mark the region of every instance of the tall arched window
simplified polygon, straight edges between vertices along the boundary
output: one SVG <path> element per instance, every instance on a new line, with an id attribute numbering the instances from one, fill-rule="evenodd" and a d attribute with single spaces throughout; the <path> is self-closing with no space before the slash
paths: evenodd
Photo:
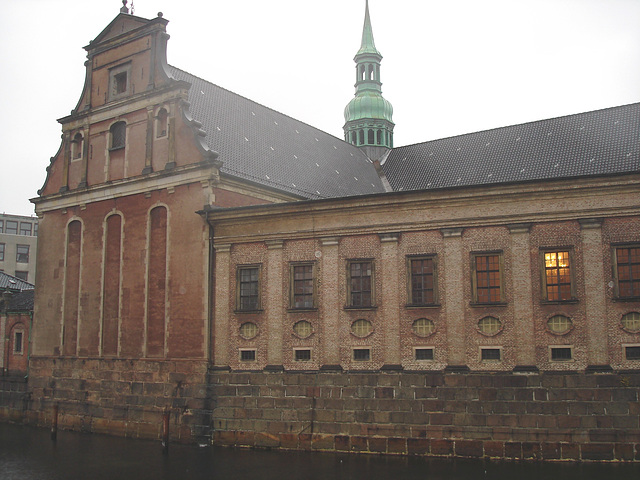
<path id="1" fill-rule="evenodd" d="M 72 142 L 72 158 L 77 159 L 82 158 L 83 152 L 83 137 L 82 133 L 78 132 L 74 135 Z"/>
<path id="2" fill-rule="evenodd" d="M 168 114 L 166 108 L 161 108 L 158 112 L 156 119 L 156 137 L 158 138 L 167 136 L 168 130 Z"/>
<path id="3" fill-rule="evenodd" d="M 362 145 L 365 143 L 364 140 L 364 129 L 363 131 L 362 129 L 358 131 L 358 136 L 359 138 L 358 145 Z"/>
<path id="4" fill-rule="evenodd" d="M 368 79 L 370 80 L 374 80 L 374 69 L 373 65 L 369 65 L 368 68 L 368 74 L 369 72 Z"/>
<path id="5" fill-rule="evenodd" d="M 375 143 L 375 137 L 374 139 L 375 132 L 373 129 L 369 129 L 368 132 L 368 144 L 370 145 L 374 145 Z"/>
<path id="6" fill-rule="evenodd" d="M 67 240 L 65 266 L 64 284 L 63 337 L 63 346 L 62 351 L 63 355 L 76 355 L 77 351 L 78 329 L 79 301 L 80 281 L 81 259 L 82 225 L 80 221 L 74 220 L 68 224 L 67 231 Z"/>
<path id="7" fill-rule="evenodd" d="M 147 357 L 164 357 L 165 333 L 166 286 L 167 276 L 166 270 L 167 264 L 167 209 L 162 206 L 151 209 L 149 216 L 149 240 L 148 263 L 147 294 Z"/>
<path id="8" fill-rule="evenodd" d="M 117 149 L 124 148 L 126 143 L 126 124 L 124 121 L 120 121 L 113 124 L 110 129 L 111 139 L 111 149 Z"/>

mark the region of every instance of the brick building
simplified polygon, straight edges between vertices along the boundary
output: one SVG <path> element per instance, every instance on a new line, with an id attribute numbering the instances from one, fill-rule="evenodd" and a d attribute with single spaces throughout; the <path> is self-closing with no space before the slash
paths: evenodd
<path id="1" fill-rule="evenodd" d="M 306 443 L 324 448 L 405 453 L 431 434 L 447 439 L 496 438 L 485 418 L 477 421 L 465 403 L 462 417 L 448 413 L 446 401 L 427 412 L 417 391 L 455 383 L 468 393 L 476 374 L 491 372 L 505 385 L 523 387 L 520 372 L 542 380 L 545 372 L 621 373 L 640 369 L 640 160 L 640 103 L 401 147 L 393 147 L 392 106 L 381 96 L 380 65 L 367 6 L 361 47 L 356 56 L 356 94 L 345 110 L 345 142 L 167 64 L 167 22 L 162 16 L 149 20 L 134 16 L 124 9 L 87 47 L 86 84 L 72 115 L 60 119 L 64 138 L 35 204 L 41 221 L 30 379 L 32 421 L 46 423 L 52 403 L 61 403 L 66 426 L 128 435 L 157 436 L 163 408 L 173 409 L 177 438 L 210 437 L 224 443 L 305 448 Z M 603 453 L 633 459 L 640 413 L 621 403 L 620 411 L 632 424 L 616 438 L 627 450 Z M 546 425 L 513 425 L 507 439 L 538 438 L 547 426 L 562 430 L 551 410 Z M 422 417 L 391 418 L 389 400 L 402 398 L 408 411 L 420 411 Z M 323 422 L 306 415 L 325 400 Z M 494 444 L 483 443 L 468 450 L 489 456 Z M 463 452 L 454 449 L 430 450 L 421 443 L 413 453 Z M 380 417 L 358 417 L 360 411 L 379 410 Z M 639 376 L 630 384 L 637 401 Z M 585 437 L 561 437 L 571 445 Z M 590 458 L 588 447 L 577 458 Z"/>

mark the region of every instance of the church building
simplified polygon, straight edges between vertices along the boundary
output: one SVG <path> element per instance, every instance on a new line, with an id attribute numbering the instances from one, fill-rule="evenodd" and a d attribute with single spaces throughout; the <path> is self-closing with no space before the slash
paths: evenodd
<path id="1" fill-rule="evenodd" d="M 87 47 L 85 87 L 70 115 L 59 119 L 64 137 L 49 166 L 45 183 L 34 202 L 39 221 L 37 272 L 28 386 L 32 398 L 27 417 L 32 423 L 49 424 L 52 405 L 60 405 L 61 426 L 157 439 L 163 413 L 171 414 L 172 438 L 184 441 L 205 438 L 219 444 L 392 453 L 500 457 L 590 459 L 592 443 L 611 445 L 604 458 L 640 459 L 640 412 L 637 408 L 640 362 L 640 103 L 632 104 L 404 146 L 394 146 L 393 106 L 381 93 L 382 56 L 375 45 L 367 1 L 361 45 L 355 56 L 355 96 L 344 109 L 344 140 L 335 137 L 168 64 L 166 19 L 134 17 L 124 3 L 120 13 Z M 596 393 L 608 377 L 607 389 L 626 384 L 629 398 L 607 391 L 620 410 L 594 423 Z M 563 411 L 552 391 L 555 386 L 587 405 L 580 411 Z M 605 430 L 615 433 L 615 441 L 598 435 Z M 574 423 L 566 424 L 558 418 L 569 413 Z"/>

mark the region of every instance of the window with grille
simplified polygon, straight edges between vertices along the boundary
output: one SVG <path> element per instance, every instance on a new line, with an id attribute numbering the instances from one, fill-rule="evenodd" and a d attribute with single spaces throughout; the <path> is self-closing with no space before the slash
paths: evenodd
<path id="1" fill-rule="evenodd" d="M 14 334 L 14 347 L 13 352 L 16 354 L 22 354 L 23 352 L 23 342 L 24 338 L 23 331 L 15 331 Z"/>
<path id="2" fill-rule="evenodd" d="M 255 338 L 258 334 L 258 327 L 255 323 L 251 322 L 244 322 L 240 327 L 240 336 L 246 339 L 251 339 Z"/>
<path id="3" fill-rule="evenodd" d="M 435 261 L 435 257 L 425 257 L 421 258 L 409 258 L 409 276 L 410 280 L 409 295 L 409 304 L 418 306 L 423 305 L 431 305 L 436 303 L 436 286 Z"/>
<path id="4" fill-rule="evenodd" d="M 625 346 L 625 356 L 626 360 L 640 360 L 640 346 Z"/>
<path id="5" fill-rule="evenodd" d="M 567 333 L 572 329 L 573 325 L 572 321 L 570 318 L 563 315 L 554 315 L 548 319 L 547 324 L 547 328 L 550 332 L 555 334 L 560 335 Z"/>
<path id="6" fill-rule="evenodd" d="M 434 358 L 434 349 L 432 348 L 415 348 L 414 350 L 414 354 L 415 360 L 433 360 Z"/>
<path id="7" fill-rule="evenodd" d="M 498 348 L 481 348 L 481 360 L 486 361 L 497 361 L 501 359 L 501 350 Z"/>
<path id="8" fill-rule="evenodd" d="M 551 347 L 551 361 L 568 361 L 572 360 L 572 347 Z"/>
<path id="9" fill-rule="evenodd" d="M 371 357 L 370 349 L 368 348 L 357 348 L 353 349 L 353 360 L 356 361 L 369 361 Z"/>
<path id="10" fill-rule="evenodd" d="M 351 261 L 348 265 L 348 306 L 353 307 L 370 307 L 374 305 L 373 288 L 373 262 L 369 261 Z"/>
<path id="11" fill-rule="evenodd" d="M 253 350 L 240 350 L 240 361 L 247 362 L 256 360 L 256 350 L 251 349 Z"/>
<path id="12" fill-rule="evenodd" d="M 368 336 L 372 331 L 372 325 L 370 321 L 363 319 L 359 319 L 352 323 L 351 330 L 354 335 L 362 338 Z"/>
<path id="13" fill-rule="evenodd" d="M 294 350 L 294 360 L 298 362 L 310 361 L 311 359 L 311 350 L 309 349 L 298 349 Z"/>
<path id="14" fill-rule="evenodd" d="M 8 234 L 12 234 L 17 235 L 18 233 L 18 222 L 16 221 L 7 220 L 5 226 L 5 233 Z"/>
<path id="15" fill-rule="evenodd" d="M 502 329 L 502 324 L 499 319 L 494 317 L 489 316 L 479 320 L 478 325 L 478 330 L 483 334 L 488 336 L 492 336 L 498 334 Z"/>
<path id="16" fill-rule="evenodd" d="M 472 263 L 473 277 L 472 276 L 474 302 L 481 304 L 498 303 L 503 301 L 502 290 L 502 270 L 501 266 L 502 260 L 502 255 L 497 253 L 488 255 L 484 254 L 474 254 Z"/>
<path id="17" fill-rule="evenodd" d="M 630 312 L 623 315 L 621 319 L 621 324 L 624 329 L 632 333 L 636 333 L 640 332 L 640 312 Z"/>
<path id="18" fill-rule="evenodd" d="M 566 250 L 548 251 L 543 252 L 544 262 L 544 273 L 543 278 L 544 282 L 544 296 L 547 301 L 563 301 L 572 300 L 573 296 L 572 291 L 572 286 L 570 252 Z"/>
<path id="19" fill-rule="evenodd" d="M 33 235 L 32 234 L 32 224 L 29 222 L 20 222 L 20 235 L 29 236 Z"/>
<path id="20" fill-rule="evenodd" d="M 113 124 L 110 129 L 111 137 L 111 149 L 117 149 L 124 148 L 126 143 L 126 123 L 122 121 Z"/>
<path id="21" fill-rule="evenodd" d="M 28 263 L 29 261 L 29 246 L 27 245 L 17 245 L 16 250 L 16 262 L 21 263 Z"/>
<path id="22" fill-rule="evenodd" d="M 259 286 L 260 268 L 257 266 L 253 266 L 249 267 L 242 267 L 238 268 L 238 275 L 237 286 L 238 290 L 237 299 L 237 308 L 241 311 L 254 311 L 260 309 Z"/>
<path id="23" fill-rule="evenodd" d="M 4 261 L 5 251 L 5 245 L 4 243 L 0 243 L 0 261 Z"/>
<path id="24" fill-rule="evenodd" d="M 629 298 L 640 297 L 640 245 L 617 247 L 615 250 L 615 265 L 617 285 L 617 296 L 620 298 Z"/>
<path id="25" fill-rule="evenodd" d="M 314 265 L 312 264 L 291 265 L 291 281 L 292 285 L 291 290 L 291 308 L 298 309 L 310 309 L 314 307 Z"/>
<path id="26" fill-rule="evenodd" d="M 414 333 L 418 336 L 422 337 L 426 337 L 430 335 L 435 332 L 435 326 L 432 320 L 424 318 L 420 318 L 415 320 L 412 325 L 412 329 Z"/>
<path id="27" fill-rule="evenodd" d="M 293 328 L 294 332 L 298 337 L 303 338 L 308 338 L 313 332 L 311 323 L 303 320 L 298 322 L 294 324 Z"/>

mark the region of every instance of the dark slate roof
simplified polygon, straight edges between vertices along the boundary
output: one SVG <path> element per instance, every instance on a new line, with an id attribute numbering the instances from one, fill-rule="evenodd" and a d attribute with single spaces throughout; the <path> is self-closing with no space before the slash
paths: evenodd
<path id="1" fill-rule="evenodd" d="M 370 194 L 384 191 L 383 184 L 372 163 L 358 148 L 322 131 L 199 78 L 174 67 L 169 67 L 171 75 L 178 80 L 184 80 L 191 84 L 189 92 L 190 111 L 194 119 L 200 122 L 207 134 L 206 142 L 210 149 L 219 153 L 218 159 L 224 163 L 221 172 L 305 198 L 312 199 Z"/>
<path id="2" fill-rule="evenodd" d="M 17 291 L 32 290 L 34 289 L 34 285 L 18 278 L 7 274 L 3 272 L 0 272 L 0 291 L 6 290 Z"/>
<path id="3" fill-rule="evenodd" d="M 383 169 L 394 191 L 463 186 L 611 174 L 640 171 L 640 103 L 628 105 L 479 132 L 396 148 L 389 155 L 383 165 Z"/>
<path id="4" fill-rule="evenodd" d="M 9 304 L 6 309 L 7 312 L 26 312 L 33 311 L 34 303 L 34 290 L 23 290 L 25 291 L 12 293 L 9 300 Z M 0 299 L 0 311 L 5 311 L 5 298 L 3 295 Z"/>

